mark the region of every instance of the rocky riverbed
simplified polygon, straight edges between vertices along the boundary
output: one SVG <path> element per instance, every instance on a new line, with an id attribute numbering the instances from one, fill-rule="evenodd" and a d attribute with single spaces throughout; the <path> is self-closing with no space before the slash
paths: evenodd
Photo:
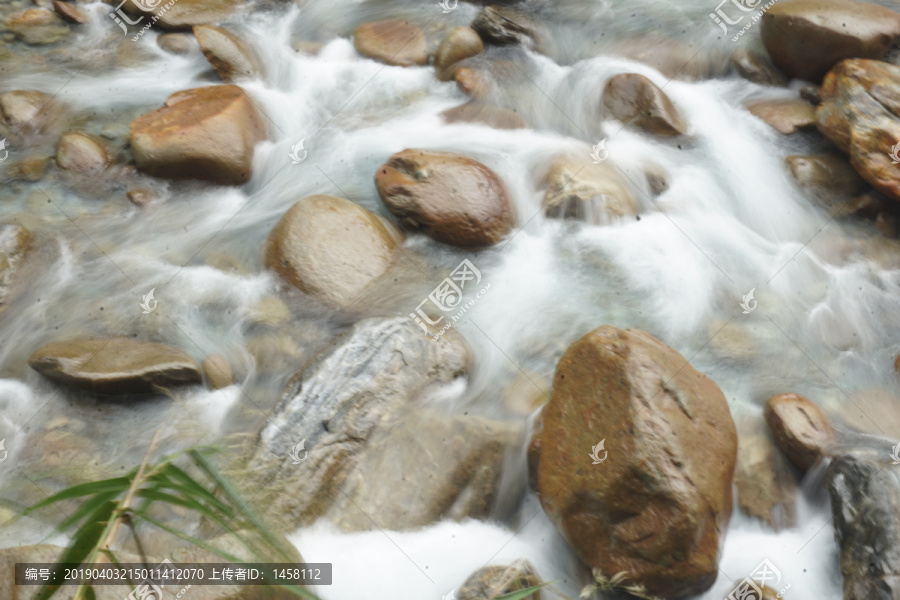
<path id="1" fill-rule="evenodd" d="M 23 509 L 70 485 L 119 476 L 142 462 L 204 444 L 219 448 L 216 463 L 298 561 L 333 563 L 333 584 L 307 588 L 322 599 L 485 600 L 546 583 L 529 597 L 900 600 L 900 320 L 894 318 L 900 281 L 900 6 L 851 0 L 587 1 L 456 2 L 275 0 L 9 0 L 0 11 L 0 598 L 32 599 L 37 588 L 13 582 L 14 563 L 55 561 L 73 538 L 53 528 L 76 504 L 23 516 Z M 187 562 L 213 559 L 160 528 L 147 525 L 111 541 L 125 556 Z M 166 526 L 234 553 L 235 541 L 188 509 L 163 515 Z M 182 589 L 189 598 L 257 599 L 253 586 Z M 123 598 L 129 588 L 98 588 L 98 598 Z"/>

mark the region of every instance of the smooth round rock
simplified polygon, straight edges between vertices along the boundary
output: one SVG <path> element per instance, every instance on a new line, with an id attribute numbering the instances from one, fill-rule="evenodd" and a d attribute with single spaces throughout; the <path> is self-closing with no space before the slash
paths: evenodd
<path id="1" fill-rule="evenodd" d="M 402 240 L 402 234 L 392 225 L 371 212 L 347 199 L 324 195 L 316 195 L 304 198 L 293 205 L 285 214 L 271 232 L 266 243 L 265 258 L 266 266 L 280 274 L 285 280 L 306 293 L 331 306 L 342 308 L 351 306 L 365 287 L 384 272 L 395 258 L 395 252 Z"/>
<path id="2" fill-rule="evenodd" d="M 353 33 L 354 45 L 359 54 L 395 66 L 411 66 L 427 64 L 428 58 L 426 39 L 424 33 L 420 28 L 405 21 L 394 19 L 390 19 L 363 24 L 359 26 Z"/>
<path id="3" fill-rule="evenodd" d="M 786 393 L 769 398 L 765 407 L 764 416 L 774 436 L 776 443 L 792 463 L 801 469 L 807 470 L 822 458 L 836 439 L 836 435 L 827 417 L 812 401 L 798 394 Z"/>
<path id="4" fill-rule="evenodd" d="M 97 175 L 105 170 L 111 163 L 109 154 L 105 146 L 93 137 L 77 132 L 69 132 L 62 136 L 57 146 L 56 162 L 60 169 L 80 175 L 89 176 Z"/>
<path id="5" fill-rule="evenodd" d="M 499 176 L 483 164 L 468 157 L 450 153 L 408 149 L 393 155 L 376 173 L 375 182 L 379 194 L 388 209 L 399 218 L 402 226 L 413 231 L 421 231 L 438 241 L 462 247 L 481 247 L 495 244 L 514 227 L 514 218 L 508 194 Z"/>
<path id="6" fill-rule="evenodd" d="M 452 65 L 460 61 L 477 55 L 484 51 L 484 44 L 477 32 L 470 27 L 457 27 L 441 42 L 435 54 L 434 63 L 440 80 L 445 81 L 452 79 L 453 72 L 446 69 Z"/>
<path id="7" fill-rule="evenodd" d="M 682 116 L 671 101 L 658 86 L 644 76 L 633 73 L 623 73 L 614 76 L 607 82 L 603 94 L 603 105 L 605 113 L 627 125 L 632 125 L 653 134 L 664 136 L 676 136 L 686 133 L 687 125 Z"/>

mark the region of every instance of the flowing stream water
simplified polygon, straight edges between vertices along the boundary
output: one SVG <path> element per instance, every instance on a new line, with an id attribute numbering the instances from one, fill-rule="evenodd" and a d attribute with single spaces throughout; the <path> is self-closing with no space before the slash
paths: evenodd
<path id="1" fill-rule="evenodd" d="M 278 281 L 263 268 L 262 244 L 279 217 L 299 198 L 322 193 L 346 197 L 385 215 L 372 176 L 391 154 L 409 147 L 443 150 L 472 156 L 497 172 L 509 188 L 519 228 L 489 250 L 466 251 L 410 235 L 393 281 L 372 291 L 361 316 L 404 315 L 413 311 L 445 272 L 467 257 L 491 287 L 455 326 L 471 346 L 475 363 L 466 383 L 429 400 L 450 409 L 518 420 L 501 401 L 501 391 L 523 368 L 546 393 L 561 349 L 602 323 L 644 329 L 679 351 L 723 389 L 735 416 L 758 417 L 768 396 L 792 390 L 814 399 L 841 423 L 874 433 L 897 435 L 857 394 L 872 387 L 900 395 L 893 360 L 899 349 L 900 317 L 894 317 L 900 268 L 896 246 L 862 226 L 833 219 L 825 201 L 797 187 L 784 163 L 784 156 L 819 151 L 823 143 L 810 133 L 784 137 L 742 108 L 747 99 L 789 97 L 791 90 L 761 86 L 725 73 L 725 57 L 736 47 L 708 17 L 713 4 L 698 0 L 536 3 L 534 10 L 556 39 L 555 60 L 531 51 L 506 51 L 521 67 L 498 101 L 520 113 L 533 127 L 513 131 L 441 120 L 440 113 L 467 100 L 454 83 L 437 81 L 433 67 L 395 68 L 358 56 L 347 34 L 356 24 L 389 16 L 406 16 L 427 30 L 468 24 L 480 8 L 466 3 L 444 15 L 437 4 L 339 1 L 276 5 L 233 25 L 264 60 L 264 77 L 241 83 L 266 117 L 270 137 L 256 148 L 252 180 L 241 188 L 152 179 L 157 201 L 137 209 L 110 182 L 86 182 L 77 190 L 58 180 L 3 185 L 0 217 L 23 217 L 49 240 L 53 255 L 22 297 L 0 317 L 0 432 L 14 461 L 24 452 L 21 441 L 57 420 L 76 422 L 96 462 L 67 468 L 85 473 L 106 472 L 138 462 L 161 419 L 167 419 L 166 451 L 258 430 L 289 375 L 348 323 L 298 294 L 292 298 L 290 368 L 273 374 L 255 362 L 248 346 L 259 300 L 278 293 Z M 543 576 L 574 597 L 587 580 L 585 573 L 530 494 L 513 523 L 441 522 L 417 531 L 343 534 L 321 523 L 290 536 L 309 562 L 334 562 L 334 585 L 315 590 L 325 599 L 393 598 L 411 600 L 442 597 L 487 561 L 500 564 L 527 557 Z M 158 27 L 132 43 L 108 20 L 109 4 L 83 4 L 91 18 L 62 52 L 7 71 L 0 90 L 31 89 L 57 95 L 91 132 L 122 141 L 132 118 L 160 107 L 172 92 L 219 82 L 200 52 L 175 56 L 157 47 Z M 215 351 L 246 367 L 243 389 L 193 390 L 176 398 L 133 403 L 86 399 L 73 402 L 24 364 L 31 352 L 45 342 L 99 332 L 167 340 L 200 358 Z M 795 526 L 778 532 L 735 510 L 726 536 L 718 581 L 702 598 L 720 600 L 765 557 L 778 566 L 792 600 L 839 599 L 841 581 L 827 500 L 817 480 L 805 482 Z M 639 198 L 640 216 L 600 227 L 544 217 L 536 171 L 558 153 L 587 154 L 603 138 L 610 162 L 631 182 Z M 599 98 L 608 77 L 636 71 L 657 83 L 686 116 L 690 136 L 677 144 L 599 118 Z M 702 81 L 671 79 L 649 66 L 623 57 L 621 50 L 666 40 L 688 45 L 710 75 Z M 37 542 L 48 530 L 31 521 L 2 535 L 2 546 Z M 662 173 L 669 188 L 655 196 L 643 173 Z M 315 56 L 291 49 L 297 38 L 325 44 Z M 142 316 L 139 300 L 153 288 L 160 309 Z M 759 308 L 744 315 L 740 300 L 753 288 Z M 308 156 L 294 165 L 287 154 L 301 138 Z M 524 478 L 524 459 L 510 462 L 508 477 Z M 38 477 L 45 465 L 32 458 L 19 466 Z M 752 44 L 752 31 L 738 44 Z"/>

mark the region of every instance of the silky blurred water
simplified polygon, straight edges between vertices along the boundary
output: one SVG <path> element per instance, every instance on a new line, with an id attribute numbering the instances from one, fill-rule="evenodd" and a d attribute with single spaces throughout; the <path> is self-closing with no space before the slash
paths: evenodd
<path id="1" fill-rule="evenodd" d="M 292 371 L 265 376 L 246 348 L 256 303 L 278 292 L 277 281 L 263 269 L 261 247 L 272 226 L 294 202 L 309 194 L 338 194 L 387 216 L 373 185 L 374 172 L 390 155 L 407 147 L 462 152 L 497 171 L 510 191 L 519 228 L 494 248 L 478 251 L 451 248 L 411 235 L 397 267 L 404 276 L 373 291 L 357 316 L 407 314 L 464 258 L 474 262 L 491 288 L 455 327 L 471 345 L 475 359 L 466 387 L 430 400 L 456 410 L 510 418 L 498 394 L 522 368 L 549 383 L 560 352 L 573 340 L 602 324 L 642 328 L 672 346 L 720 385 L 736 413 L 761 405 L 772 393 L 802 392 L 828 410 L 890 437 L 880 416 L 849 399 L 860 390 L 876 388 L 900 395 L 892 363 L 898 351 L 898 247 L 862 227 L 834 220 L 815 197 L 800 191 L 782 162 L 785 155 L 819 150 L 813 135 L 781 136 L 741 107 L 747 99 L 787 97 L 789 93 L 725 75 L 727 53 L 736 48 L 709 19 L 706 2 L 557 2 L 535 10 L 557 40 L 556 61 L 534 52 L 502 50 L 518 63 L 521 76 L 492 98 L 530 121 L 532 129 L 498 130 L 475 124 L 445 124 L 439 113 L 467 101 L 453 82 L 438 82 L 431 67 L 394 68 L 358 56 L 346 34 L 359 22 L 400 14 L 441 30 L 470 22 L 479 9 L 466 3 L 447 15 L 434 3 L 397 5 L 380 2 L 304 2 L 233 24 L 264 60 L 264 77 L 241 83 L 266 117 L 270 138 L 256 148 L 252 180 L 240 189 L 147 179 L 159 199 L 137 210 L 107 188 L 76 190 L 54 181 L 11 186 L 0 206 L 2 217 L 28 214 L 44 223 L 55 258 L 0 319 L 1 436 L 15 458 L 17 441 L 59 414 L 84 418 L 108 467 L 135 463 L 164 414 L 170 449 L 255 431 Z M 315 590 L 327 599 L 368 598 L 373 585 L 400 600 L 440 598 L 487 561 L 532 560 L 542 576 L 575 595 L 586 575 L 530 496 L 516 524 L 439 523 L 417 532 L 337 533 L 321 523 L 292 537 L 307 561 L 335 563 L 334 586 Z M 85 5 L 92 18 L 57 66 L 14 72 L 0 88 L 48 91 L 116 140 L 126 136 L 129 119 L 159 107 L 174 91 L 218 83 L 201 53 L 175 57 L 157 48 L 155 28 L 126 51 L 101 2 Z M 131 407 L 107 402 L 70 402 L 23 364 L 38 345 L 67 336 L 97 334 L 132 334 L 174 343 L 199 358 L 218 351 L 246 368 L 243 390 L 193 391 L 175 399 Z M 778 533 L 736 512 L 726 538 L 718 582 L 703 598 L 721 599 L 765 557 L 779 567 L 793 600 L 840 598 L 837 558 L 827 501 L 810 491 L 800 502 L 796 528 Z M 540 210 L 543 193 L 536 173 L 556 155 L 568 154 L 588 164 L 591 146 L 601 140 L 638 198 L 641 216 L 599 227 L 547 219 Z M 673 143 L 603 120 L 598 103 L 607 78 L 621 72 L 638 72 L 657 83 L 685 115 L 690 135 Z M 713 80 L 672 80 L 652 68 L 621 56 L 629 48 L 663 39 L 689 43 Z M 291 297 L 292 323 L 310 335 L 298 343 L 295 368 L 349 321 L 296 294 Z M 669 189 L 654 197 L 644 173 L 663 173 Z M 291 49 L 297 38 L 325 44 L 316 56 Z M 154 288 L 158 311 L 142 316 L 139 301 Z M 301 138 L 308 156 L 294 165 L 288 153 Z M 753 288 L 757 309 L 743 315 L 740 300 Z"/>

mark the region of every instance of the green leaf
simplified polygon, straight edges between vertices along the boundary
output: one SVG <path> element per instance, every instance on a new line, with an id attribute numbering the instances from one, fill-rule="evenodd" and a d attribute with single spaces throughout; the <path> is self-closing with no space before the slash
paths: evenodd
<path id="1" fill-rule="evenodd" d="M 24 512 L 26 515 L 36 510 L 62 500 L 70 499 L 88 495 L 112 492 L 116 491 L 121 492 L 127 490 L 131 483 L 131 479 L 137 471 L 133 470 L 128 476 L 121 477 L 94 482 L 90 482 L 70 487 L 28 508 Z"/>
<path id="2" fill-rule="evenodd" d="M 139 489 L 135 495 L 140 498 L 144 498 L 156 501 L 160 501 L 184 507 L 201 513 L 206 514 L 205 507 L 193 500 L 185 498 L 157 490 L 151 489 Z"/>
<path id="3" fill-rule="evenodd" d="M 494 600 L 523 600 L 531 596 L 542 588 L 547 586 L 555 582 L 547 582 L 534 586 L 521 590 L 494 597 Z"/>
<path id="4" fill-rule="evenodd" d="M 168 479 L 170 483 L 180 483 L 183 487 L 180 488 L 184 494 L 189 491 L 196 497 L 200 497 L 205 498 L 208 503 L 220 511 L 229 516 L 233 516 L 234 511 L 213 494 L 206 489 L 181 469 L 173 464 L 168 464 L 160 471 L 160 475 Z"/>
<path id="5" fill-rule="evenodd" d="M 90 513 L 97 510 L 105 503 L 113 500 L 118 496 L 122 494 L 122 491 L 114 491 L 95 495 L 93 498 L 87 499 L 69 516 L 56 527 L 60 531 L 65 531 L 80 521 Z"/>
<path id="6" fill-rule="evenodd" d="M 283 542 L 272 535 L 264 522 L 257 516 L 248 503 L 243 502 L 239 493 L 233 486 L 229 480 L 219 473 L 209 460 L 198 451 L 190 451 L 190 455 L 201 469 L 220 487 L 231 503 L 237 507 L 243 515 L 247 517 L 269 545 L 274 550 L 284 559 L 288 562 L 293 562 L 292 554 L 284 547 Z"/>
<path id="7" fill-rule="evenodd" d="M 119 503 L 110 501 L 99 507 L 90 515 L 75 534 L 72 543 L 63 553 L 58 560 L 57 564 L 71 563 L 80 565 L 96 548 L 107 528 L 109 520 Z M 61 586 L 61 583 L 52 583 L 43 585 L 35 596 L 35 600 L 49 600 Z"/>

